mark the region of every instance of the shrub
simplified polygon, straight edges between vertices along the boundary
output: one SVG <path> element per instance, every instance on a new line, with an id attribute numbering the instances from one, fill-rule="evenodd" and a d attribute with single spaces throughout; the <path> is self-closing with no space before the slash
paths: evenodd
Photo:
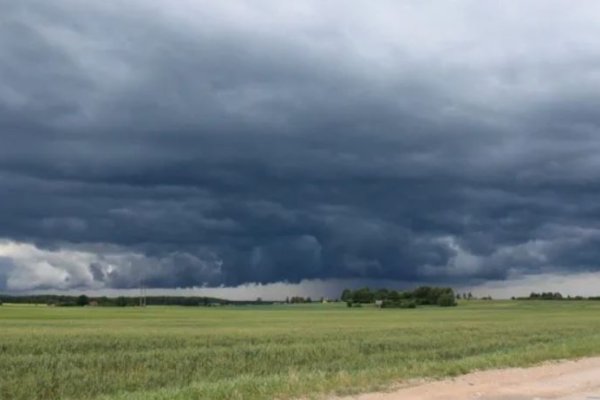
<path id="1" fill-rule="evenodd" d="M 54 304 L 59 307 L 73 307 L 77 306 L 77 304 L 73 302 L 62 302 Z"/>
<path id="2" fill-rule="evenodd" d="M 409 309 L 416 308 L 417 304 L 414 300 L 409 300 L 411 301 L 384 301 L 381 306 L 383 308 L 405 308 Z"/>
<path id="3" fill-rule="evenodd" d="M 445 293 L 440 296 L 437 301 L 437 304 L 442 307 L 447 307 L 456 306 L 457 304 L 454 296 L 448 293 Z"/>

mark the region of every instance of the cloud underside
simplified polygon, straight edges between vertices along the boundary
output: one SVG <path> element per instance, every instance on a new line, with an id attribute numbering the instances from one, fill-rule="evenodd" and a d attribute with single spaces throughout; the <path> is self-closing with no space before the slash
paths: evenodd
<path id="1" fill-rule="evenodd" d="M 534 274 L 594 272 L 600 270 L 600 131 L 600 45 L 599 6 L 544 2 L 489 4 L 429 5 L 422 2 L 330 3 L 303 1 L 293 5 L 267 1 L 252 5 L 205 2 L 129 1 L 94 5 L 60 0 L 6 4 L 0 23 L 0 289 L 132 288 L 143 278 L 147 286 L 164 288 L 337 279 L 443 282 L 464 285 Z"/>

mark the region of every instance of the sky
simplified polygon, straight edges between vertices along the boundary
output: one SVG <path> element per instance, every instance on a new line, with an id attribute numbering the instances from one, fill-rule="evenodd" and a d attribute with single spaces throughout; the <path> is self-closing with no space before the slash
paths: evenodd
<path id="1" fill-rule="evenodd" d="M 293 292 L 335 296 L 340 287 L 376 284 L 404 287 L 439 284 L 501 296 L 538 287 L 564 289 L 574 294 L 600 294 L 600 73 L 600 3 L 570 1 L 267 1 L 137 0 L 86 2 L 75 0 L 0 0 L 0 231 L 0 292 L 78 291 L 124 293 L 143 284 L 155 291 L 274 297 Z"/>

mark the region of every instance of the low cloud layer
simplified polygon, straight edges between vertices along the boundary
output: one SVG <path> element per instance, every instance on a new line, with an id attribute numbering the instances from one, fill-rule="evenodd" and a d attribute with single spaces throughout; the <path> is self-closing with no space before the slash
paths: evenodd
<path id="1" fill-rule="evenodd" d="M 133 288 L 142 280 L 154 288 L 238 286 L 249 283 L 300 282 L 307 280 L 386 280 L 408 282 L 442 282 L 464 286 L 544 274 L 579 274 L 600 271 L 600 131 L 600 6 L 550 1 L 487 3 L 467 1 L 449 4 L 421 2 L 281 2 L 127 1 L 90 4 L 67 0 L 31 1 L 6 3 L 0 21 L 0 290 Z"/>

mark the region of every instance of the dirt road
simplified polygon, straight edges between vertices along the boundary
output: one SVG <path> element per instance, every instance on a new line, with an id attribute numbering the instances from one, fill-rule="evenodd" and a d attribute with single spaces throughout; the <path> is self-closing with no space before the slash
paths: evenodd
<path id="1" fill-rule="evenodd" d="M 477 372 L 446 380 L 419 384 L 384 393 L 371 393 L 358 396 L 344 397 L 343 400 L 482 400 L 540 400 L 544 399 L 565 400 L 600 400 L 600 357 L 579 360 L 550 363 L 535 367 L 523 369 L 518 368 Z"/>

